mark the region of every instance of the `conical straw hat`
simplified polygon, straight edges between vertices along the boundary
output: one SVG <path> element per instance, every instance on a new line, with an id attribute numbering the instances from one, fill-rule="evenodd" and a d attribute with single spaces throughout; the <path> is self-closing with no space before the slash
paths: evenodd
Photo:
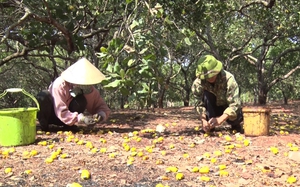
<path id="1" fill-rule="evenodd" d="M 70 83 L 81 85 L 91 85 L 100 83 L 101 81 L 105 79 L 105 75 L 104 75 L 91 63 L 85 58 L 82 58 L 62 72 L 61 77 L 66 81 Z"/>

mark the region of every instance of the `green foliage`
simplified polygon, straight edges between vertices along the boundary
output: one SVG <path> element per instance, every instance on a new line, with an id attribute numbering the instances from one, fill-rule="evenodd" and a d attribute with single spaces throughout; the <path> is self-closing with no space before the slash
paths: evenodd
<path id="1" fill-rule="evenodd" d="M 271 1 L 223 1 L 211 0 L 199 1 L 195 0 L 155 1 L 139 1 L 127 0 L 105 1 L 96 0 L 42 1 L 27 0 L 17 3 L 13 1 L 7 1 L 12 6 L 0 6 L 0 20 L 2 24 L 0 28 L 0 74 L 1 78 L 0 89 L 19 86 L 35 93 L 45 88 L 68 66 L 82 56 L 87 56 L 108 78 L 101 84 L 106 91 L 106 98 L 113 107 L 136 107 L 143 108 L 152 105 L 165 106 L 166 101 L 177 103 L 192 102 L 190 88 L 195 76 L 195 68 L 197 60 L 201 55 L 209 53 L 214 55 L 223 62 L 225 68 L 233 73 L 241 87 L 243 102 L 258 100 L 262 103 L 264 99 L 281 99 L 284 90 L 291 90 L 285 96 L 289 98 L 296 98 L 300 95 L 298 91 L 299 83 L 299 45 L 299 2 L 294 0 L 288 1 L 276 1 L 276 5 L 263 4 Z"/>

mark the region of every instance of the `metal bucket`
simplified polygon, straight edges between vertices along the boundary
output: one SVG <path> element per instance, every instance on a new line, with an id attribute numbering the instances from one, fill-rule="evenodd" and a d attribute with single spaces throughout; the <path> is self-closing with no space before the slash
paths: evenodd
<path id="1" fill-rule="evenodd" d="M 0 96 L 1 99 L 4 96 L 9 92 L 21 92 L 33 100 L 37 106 L 37 108 L 32 107 L 22 108 L 12 108 L 0 109 L 0 146 L 12 146 L 27 145 L 35 142 L 36 134 L 36 120 L 37 112 L 39 109 L 39 105 L 35 97 L 30 94 L 24 90 L 20 88 L 11 88 L 5 90 Z"/>

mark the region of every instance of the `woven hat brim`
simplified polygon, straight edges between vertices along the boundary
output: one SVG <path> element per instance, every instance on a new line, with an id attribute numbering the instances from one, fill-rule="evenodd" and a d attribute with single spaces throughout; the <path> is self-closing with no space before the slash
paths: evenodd
<path id="1" fill-rule="evenodd" d="M 73 84 L 84 85 L 90 85 L 97 84 L 101 82 L 105 79 L 105 75 L 91 63 L 85 58 L 84 58 L 79 59 L 79 60 L 64 71 L 62 72 L 61 77 L 66 81 Z"/>

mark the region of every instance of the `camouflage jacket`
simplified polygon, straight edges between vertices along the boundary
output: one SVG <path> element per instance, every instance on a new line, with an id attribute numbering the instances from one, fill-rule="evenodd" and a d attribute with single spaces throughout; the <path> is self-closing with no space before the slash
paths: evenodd
<path id="1" fill-rule="evenodd" d="M 227 107 L 223 113 L 228 114 L 229 116 L 229 120 L 235 120 L 237 116 L 237 110 L 241 108 L 241 101 L 239 95 L 239 87 L 233 75 L 225 70 L 220 70 L 222 71 L 218 74 L 215 82 L 214 85 L 211 84 L 205 80 L 202 80 L 198 78 L 193 82 L 192 88 L 192 92 L 197 100 L 196 105 L 196 109 L 198 113 L 202 116 L 203 113 L 206 113 L 206 110 L 204 106 L 203 99 L 202 101 L 203 97 L 204 90 L 208 91 L 212 93 L 216 96 L 216 102 L 217 106 L 227 106 Z"/>

